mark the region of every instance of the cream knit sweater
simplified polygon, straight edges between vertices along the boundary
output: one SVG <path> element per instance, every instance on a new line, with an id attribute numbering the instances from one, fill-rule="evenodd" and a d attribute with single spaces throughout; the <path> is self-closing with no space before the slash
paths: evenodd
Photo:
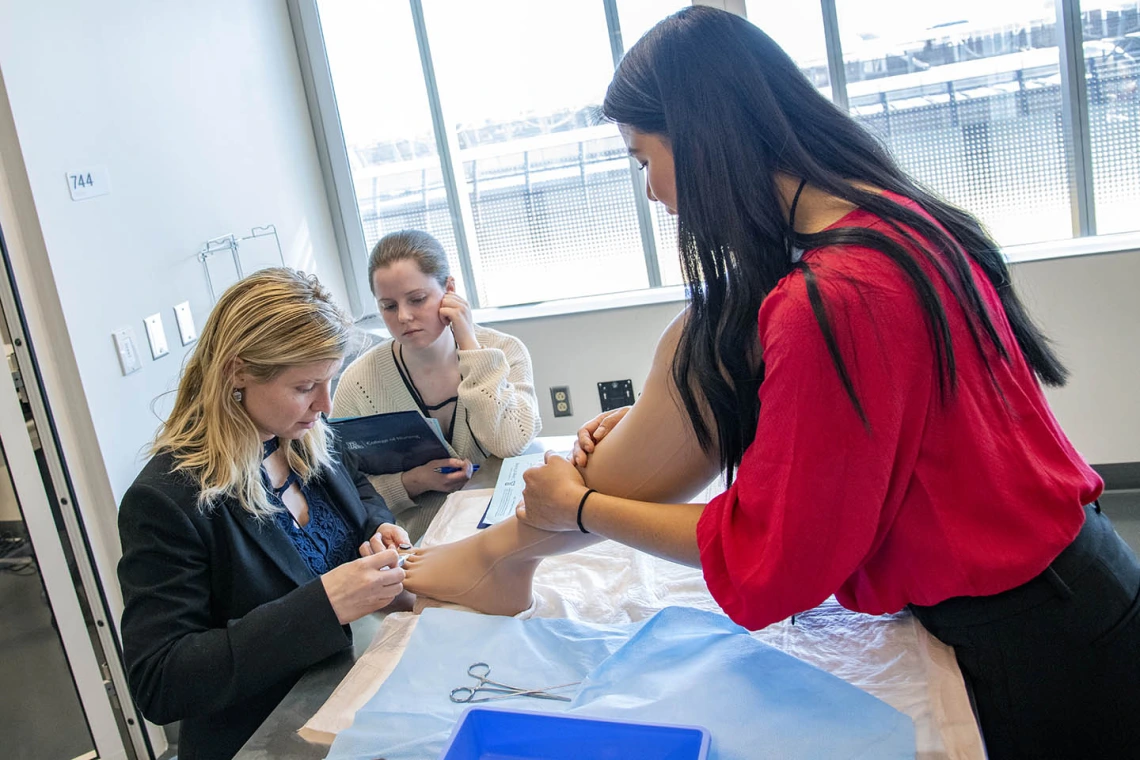
<path id="1" fill-rule="evenodd" d="M 542 427 L 534 390 L 531 360 L 524 344 L 516 338 L 485 327 L 475 326 L 475 336 L 481 349 L 459 351 L 460 381 L 450 451 L 452 456 L 480 463 L 488 456 L 508 457 L 518 455 L 534 440 Z M 418 409 L 416 402 L 400 376 L 393 356 L 393 340 L 389 339 L 360 356 L 342 374 L 334 394 L 333 417 L 351 417 Z M 418 541 L 446 498 L 442 492 L 426 492 L 413 499 L 403 486 L 400 473 L 368 477 L 413 541 Z"/>

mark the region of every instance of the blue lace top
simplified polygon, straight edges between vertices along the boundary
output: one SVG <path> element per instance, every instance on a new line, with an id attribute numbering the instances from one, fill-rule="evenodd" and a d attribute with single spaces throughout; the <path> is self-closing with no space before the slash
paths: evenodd
<path id="1" fill-rule="evenodd" d="M 273 488 L 263 470 L 262 475 L 265 482 L 270 503 L 281 508 L 275 514 L 275 521 L 282 531 L 288 536 L 301 557 L 314 574 L 320 575 L 346 562 L 353 560 L 357 555 L 355 540 L 346 522 L 322 486 L 316 483 L 301 484 L 297 475 L 291 471 L 281 487 Z M 308 505 L 309 521 L 303 528 L 299 525 L 283 503 L 280 496 L 297 482 Z M 275 440 L 266 444 L 267 456 L 276 449 Z"/>

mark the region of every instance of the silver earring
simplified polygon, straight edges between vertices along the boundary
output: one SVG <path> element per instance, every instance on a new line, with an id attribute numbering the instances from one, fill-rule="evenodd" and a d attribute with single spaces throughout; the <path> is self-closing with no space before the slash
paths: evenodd
<path id="1" fill-rule="evenodd" d="M 243 399 L 243 394 L 241 389 L 235 388 L 232 393 L 233 398 L 236 402 L 240 404 Z"/>

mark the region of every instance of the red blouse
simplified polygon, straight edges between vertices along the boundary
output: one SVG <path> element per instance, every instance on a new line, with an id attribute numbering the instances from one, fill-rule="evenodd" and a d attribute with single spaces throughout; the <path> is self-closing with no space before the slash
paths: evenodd
<path id="1" fill-rule="evenodd" d="M 761 404 L 756 438 L 746 450 L 731 488 L 708 503 L 696 529 L 704 575 L 713 597 L 735 622 L 755 630 L 819 604 L 831 594 L 851 610 L 875 614 L 896 612 L 909 603 L 929 606 L 951 597 L 991 595 L 1022 584 L 1039 574 L 1074 539 L 1083 522 L 1082 506 L 1099 497 L 1104 484 L 1071 445 L 1051 413 L 1035 377 L 1021 355 L 994 288 L 976 265 L 973 276 L 1011 360 L 1006 361 L 981 337 L 997 382 L 996 389 L 970 336 L 963 311 L 927 262 L 919 261 L 935 283 L 947 313 L 957 370 L 957 387 L 944 403 L 940 398 L 931 339 L 918 298 L 902 271 L 881 253 L 856 247 L 811 250 L 803 257 L 815 273 L 841 353 L 871 427 L 865 428 L 841 383 L 808 300 L 803 274 L 797 270 L 781 280 L 760 306 L 758 328 L 766 371 L 759 392 Z M 858 209 L 833 225 L 872 227 L 903 243 L 904 239 L 879 217 Z"/>

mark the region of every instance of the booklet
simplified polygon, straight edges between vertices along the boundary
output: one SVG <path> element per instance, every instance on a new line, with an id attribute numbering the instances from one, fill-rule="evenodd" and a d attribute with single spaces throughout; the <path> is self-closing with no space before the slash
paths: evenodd
<path id="1" fill-rule="evenodd" d="M 503 460 L 492 498 L 477 527 L 481 529 L 502 521 L 514 513 L 515 509 L 522 499 L 522 495 L 525 485 L 522 475 L 526 469 L 544 464 L 545 452 L 507 458 Z"/>
<path id="2" fill-rule="evenodd" d="M 330 419 L 331 427 L 347 448 L 358 457 L 360 470 L 368 474 L 377 475 L 402 472 L 438 459 L 446 459 L 451 457 L 442 437 L 437 420 L 423 417 L 418 411 L 413 410 L 350 418 Z"/>

